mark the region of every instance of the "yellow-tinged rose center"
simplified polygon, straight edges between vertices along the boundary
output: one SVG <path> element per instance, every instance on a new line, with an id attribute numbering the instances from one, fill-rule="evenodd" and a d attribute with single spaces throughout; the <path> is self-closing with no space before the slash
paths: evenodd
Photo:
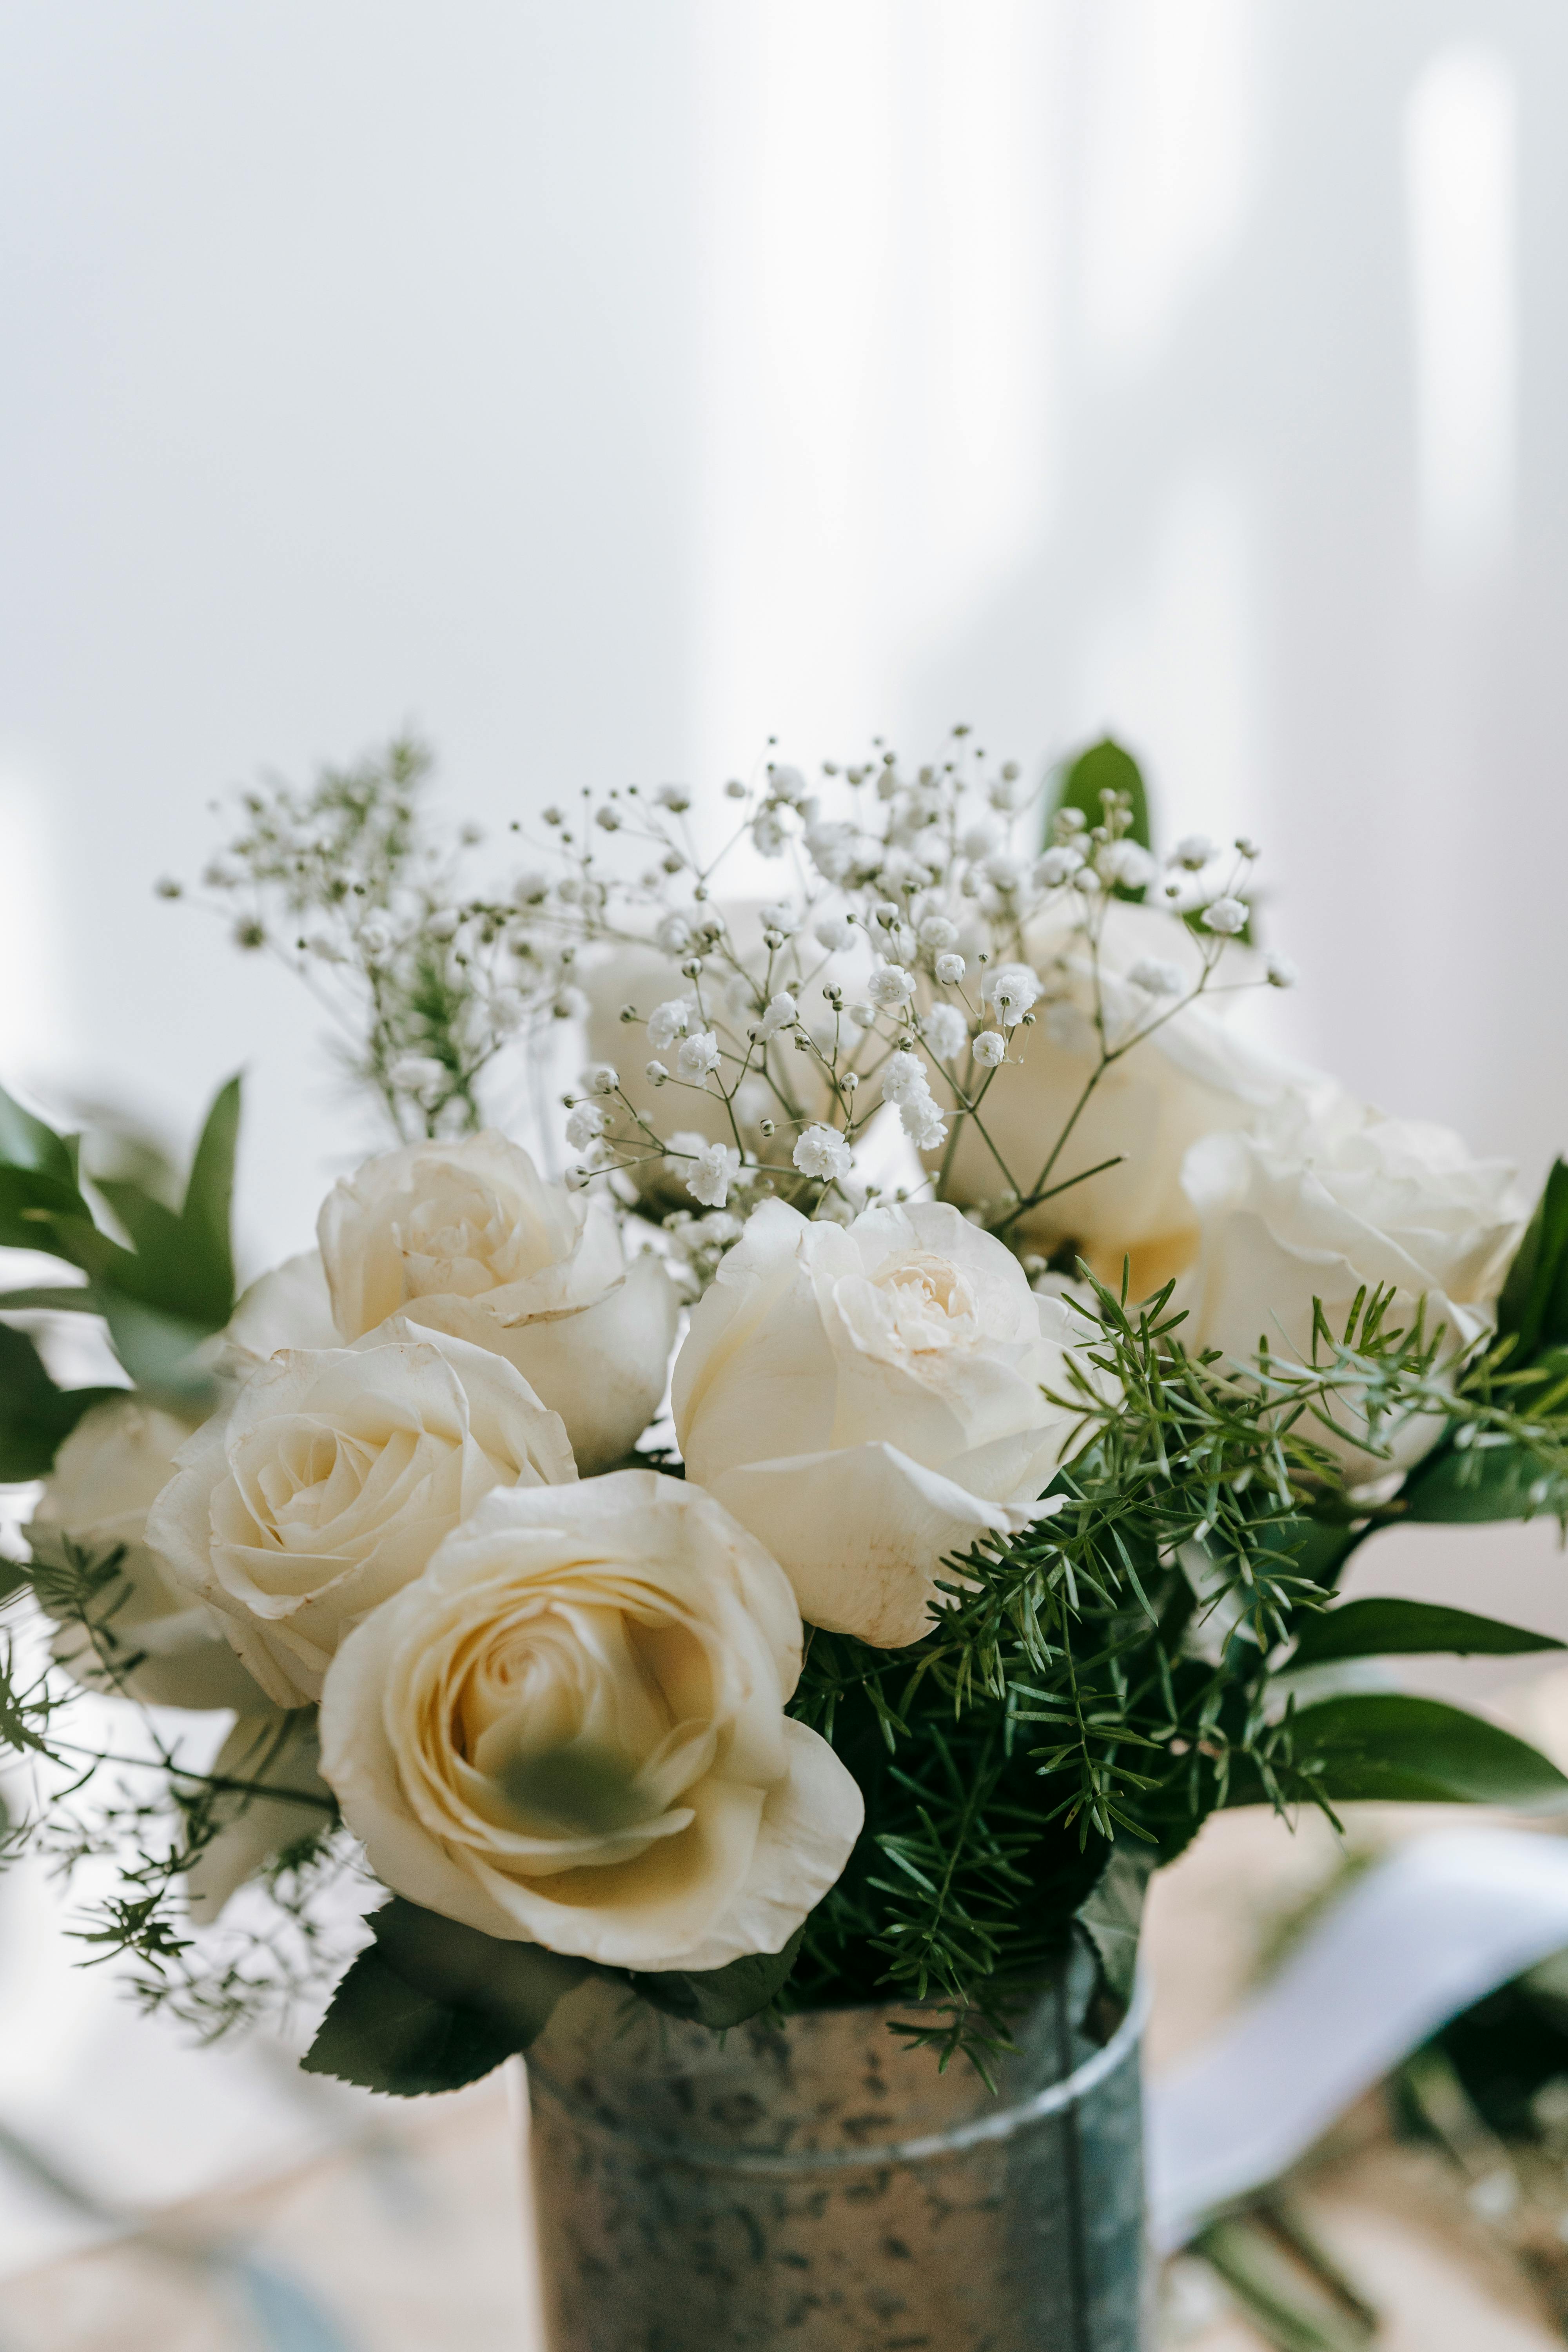
<path id="1" fill-rule="evenodd" d="M 980 1320 L 973 1295 L 960 1271 L 951 1261 L 925 1252 L 888 1258 L 871 1278 L 882 1297 L 897 1339 L 912 1353 L 926 1353 L 977 1344 L 981 1337 Z"/>
<path id="2" fill-rule="evenodd" d="M 447 1170 L 436 1192 L 407 1202 L 391 1225 L 392 1239 L 402 1259 L 405 1295 L 411 1297 L 442 1295 L 477 1296 L 528 1277 L 557 1261 L 560 1242 L 542 1219 L 530 1214 L 523 1202 L 507 1198 L 477 1178 Z"/>

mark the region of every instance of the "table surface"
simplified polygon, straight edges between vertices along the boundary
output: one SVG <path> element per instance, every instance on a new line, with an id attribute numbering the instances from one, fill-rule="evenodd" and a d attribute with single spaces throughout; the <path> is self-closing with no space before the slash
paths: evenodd
<path id="1" fill-rule="evenodd" d="M 53 2261 L 5 2280 L 0 2308 L 2 2352 L 239 2352 L 262 2341 L 247 2315 L 259 2305 L 293 2321 L 277 2337 L 336 2352 L 416 2352 L 458 2344 L 468 2352 L 535 2352 L 540 2340 L 524 2224 L 521 2124 L 507 2081 L 500 2076 L 450 2099 L 376 2104 L 350 2143 L 271 2179 L 234 2186 L 158 2212 L 139 2234 Z M 1392 2139 L 1375 2101 L 1350 2120 L 1292 2183 L 1302 2212 L 1385 2319 L 1378 2352 L 1523 2352 L 1563 2344 L 1525 2280 L 1468 2207 L 1456 2176 L 1438 2154 Z M 1310 1900 L 1338 1865 L 1333 1838 L 1316 1824 L 1292 1834 L 1257 1811 L 1220 1817 L 1156 1889 L 1147 1935 L 1157 1994 L 1149 2050 L 1156 2066 L 1204 2037 L 1251 1979 L 1287 1916 Z M 1191 2352 L 1254 2352 L 1262 2340 L 1227 2303 L 1211 2271 L 1189 2260 L 1168 2275 L 1162 2346 Z M 1359 1809 L 1353 1835 L 1373 1844 L 1402 1834 L 1407 1808 Z"/>

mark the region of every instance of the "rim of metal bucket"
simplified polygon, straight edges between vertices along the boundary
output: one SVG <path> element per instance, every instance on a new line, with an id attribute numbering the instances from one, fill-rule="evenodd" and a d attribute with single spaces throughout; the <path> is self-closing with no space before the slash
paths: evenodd
<path id="1" fill-rule="evenodd" d="M 568 2112 L 644 2153 L 693 2168 L 763 2177 L 793 2177 L 818 2171 L 845 2171 L 914 2164 L 959 2153 L 978 2145 L 1006 2140 L 1020 2131 L 1075 2105 L 1118 2070 L 1137 2047 L 1151 2008 L 1151 1986 L 1141 1972 L 1128 2012 L 1108 2042 L 1069 2074 L 1015 2105 L 934 2133 L 858 2149 L 789 2152 L 731 2148 L 677 2140 L 619 2125 L 607 2125 L 589 2105 L 573 2098 L 530 2059 L 527 2072 Z"/>

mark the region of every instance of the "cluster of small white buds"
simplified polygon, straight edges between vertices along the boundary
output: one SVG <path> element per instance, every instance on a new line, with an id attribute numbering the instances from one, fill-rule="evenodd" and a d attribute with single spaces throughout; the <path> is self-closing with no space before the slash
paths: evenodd
<path id="1" fill-rule="evenodd" d="M 795 997 L 787 992 L 779 992 L 772 997 L 759 1021 L 749 1033 L 760 1043 L 769 1043 L 783 1032 L 795 1026 L 798 1019 L 798 1007 Z"/>
<path id="2" fill-rule="evenodd" d="M 1038 1000 L 1042 992 L 1042 984 L 1038 975 L 1026 964 L 1013 962 L 999 966 L 986 974 L 982 988 L 982 1002 L 994 1005 L 1005 1026 L 1013 1026 L 1022 1020 Z"/>
<path id="3" fill-rule="evenodd" d="M 954 1061 L 963 1051 L 968 1038 L 968 1023 L 963 1013 L 954 1005 L 943 1003 L 932 1006 L 922 1018 L 921 1024 L 921 1038 L 938 1060 L 947 1064 Z"/>
<path id="4" fill-rule="evenodd" d="M 1225 895 L 1214 900 L 1204 909 L 1201 919 L 1205 927 L 1214 933 L 1226 937 L 1238 936 L 1247 927 L 1249 918 L 1249 910 L 1246 903 L 1234 896 Z"/>
<path id="5" fill-rule="evenodd" d="M 605 1115 L 597 1103 L 585 1101 L 574 1104 L 570 1112 L 565 1125 L 565 1138 L 569 1146 L 577 1150 L 584 1150 L 597 1141 L 605 1132 Z"/>
<path id="6" fill-rule="evenodd" d="M 934 1149 L 945 1139 L 946 1127 L 931 1089 L 923 1065 L 916 1055 L 904 1049 L 891 1054 L 884 1068 L 882 1091 L 884 1100 L 897 1107 L 903 1129 L 920 1150 Z"/>

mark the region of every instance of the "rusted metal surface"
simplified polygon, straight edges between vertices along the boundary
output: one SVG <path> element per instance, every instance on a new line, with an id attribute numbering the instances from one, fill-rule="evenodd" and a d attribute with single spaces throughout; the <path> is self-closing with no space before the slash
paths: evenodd
<path id="1" fill-rule="evenodd" d="M 886 2027 L 899 2011 L 865 2008 L 801 2013 L 778 2031 L 752 2023 L 719 2037 L 593 1984 L 570 1998 L 531 2054 L 531 2160 L 551 2352 L 1139 2352 L 1144 2342 L 1142 2182 L 1137 2017 L 1100 2049 L 1079 2026 L 1093 1976 L 1087 1954 L 1078 1954 L 1023 2020 L 993 2096 L 965 2061 L 942 2074 L 929 2051 L 910 2052 Z"/>

